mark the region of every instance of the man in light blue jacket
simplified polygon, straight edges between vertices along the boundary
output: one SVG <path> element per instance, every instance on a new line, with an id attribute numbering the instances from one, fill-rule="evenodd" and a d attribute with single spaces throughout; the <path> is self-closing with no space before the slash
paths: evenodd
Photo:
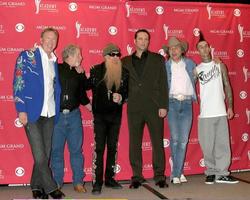
<path id="1" fill-rule="evenodd" d="M 187 182 L 186 178 L 183 174 L 183 167 L 185 159 L 186 149 L 187 144 L 192 123 L 192 102 L 196 100 L 195 86 L 195 82 L 193 74 L 193 70 L 196 65 L 192 60 L 185 57 L 185 54 L 188 48 L 187 42 L 181 41 L 175 37 L 171 37 L 168 42 L 167 46 L 163 47 L 168 55 L 169 55 L 169 59 L 166 63 L 166 68 L 168 80 L 169 98 L 169 104 L 168 121 L 171 135 L 170 139 L 171 155 L 173 164 L 171 172 L 171 182 L 174 184 L 178 184 L 182 183 Z"/>
<path id="2" fill-rule="evenodd" d="M 53 52 L 57 45 L 58 37 L 58 31 L 52 28 L 45 28 L 41 34 L 41 45 L 34 51 L 22 51 L 17 60 L 15 68 L 13 85 L 15 105 L 18 113 L 19 120 L 24 126 L 28 140 L 30 144 L 33 156 L 34 162 L 31 180 L 30 184 L 31 186 L 33 198 L 38 199 L 47 199 L 49 194 L 53 199 L 60 199 L 65 195 L 58 189 L 56 184 L 52 177 L 51 171 L 49 167 L 49 159 L 51 147 L 51 139 L 55 122 L 58 118 L 60 101 L 60 86 L 58 77 L 57 58 Z"/>

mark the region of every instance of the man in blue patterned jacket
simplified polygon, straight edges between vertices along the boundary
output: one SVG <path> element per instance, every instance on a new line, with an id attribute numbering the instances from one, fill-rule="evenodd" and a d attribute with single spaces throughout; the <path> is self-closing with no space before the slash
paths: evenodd
<path id="1" fill-rule="evenodd" d="M 61 199 L 64 195 L 61 191 L 57 189 L 57 186 L 52 177 L 51 170 L 49 167 L 49 159 L 51 147 L 51 139 L 55 122 L 58 117 L 60 106 L 60 86 L 58 77 L 57 58 L 53 52 L 57 45 L 58 37 L 58 31 L 52 28 L 45 28 L 41 34 L 41 46 L 34 51 L 23 51 L 19 56 L 16 63 L 13 85 L 15 104 L 19 119 L 24 126 L 28 140 L 30 144 L 33 156 L 34 162 L 30 185 L 32 190 L 33 198 L 38 199 L 47 199 L 49 194 L 53 199 Z"/>

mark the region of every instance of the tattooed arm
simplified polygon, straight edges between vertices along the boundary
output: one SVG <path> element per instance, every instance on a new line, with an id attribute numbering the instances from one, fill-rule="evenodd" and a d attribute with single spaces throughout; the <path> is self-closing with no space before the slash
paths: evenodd
<path id="1" fill-rule="evenodd" d="M 221 70 L 222 74 L 222 78 L 225 91 L 226 95 L 226 97 L 228 105 L 227 116 L 228 114 L 228 119 L 231 119 L 233 116 L 234 115 L 233 110 L 233 96 L 232 91 L 229 80 L 227 72 L 227 70 L 226 66 L 222 63 L 220 63 Z"/>

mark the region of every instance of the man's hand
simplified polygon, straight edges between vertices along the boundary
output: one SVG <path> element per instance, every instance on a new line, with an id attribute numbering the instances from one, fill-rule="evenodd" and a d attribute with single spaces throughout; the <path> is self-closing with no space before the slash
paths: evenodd
<path id="1" fill-rule="evenodd" d="M 228 119 L 232 119 L 234 115 L 233 109 L 232 108 L 228 108 L 227 113 L 227 115 Z"/>
<path id="2" fill-rule="evenodd" d="M 85 71 L 81 66 L 77 66 L 76 68 L 75 66 L 75 70 L 80 74 L 85 72 Z"/>
<path id="3" fill-rule="evenodd" d="M 92 107 L 91 103 L 86 104 L 85 106 L 89 112 L 92 112 Z"/>
<path id="4" fill-rule="evenodd" d="M 21 124 L 26 125 L 28 122 L 27 113 L 25 112 L 20 112 L 18 115 L 20 123 L 23 123 Z"/>
<path id="5" fill-rule="evenodd" d="M 113 102 L 120 104 L 122 100 L 122 96 L 118 93 L 113 93 Z"/>
<path id="6" fill-rule="evenodd" d="M 167 110 L 165 109 L 159 109 L 159 116 L 160 118 L 164 118 L 167 114 Z"/>

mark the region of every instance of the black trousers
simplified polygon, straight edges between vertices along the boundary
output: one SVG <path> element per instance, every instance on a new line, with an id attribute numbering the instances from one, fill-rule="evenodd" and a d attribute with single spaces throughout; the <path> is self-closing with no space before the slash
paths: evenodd
<path id="1" fill-rule="evenodd" d="M 154 178 L 155 182 L 161 181 L 166 179 L 165 174 L 165 154 L 163 140 L 163 119 L 158 116 L 158 109 L 155 109 L 155 112 L 146 110 L 139 112 L 128 112 L 129 137 L 129 153 L 130 163 L 133 171 L 133 175 L 132 180 L 142 181 L 144 180 L 142 172 L 142 142 L 143 138 L 144 126 L 147 125 L 149 132 L 152 145 L 152 159 L 154 174 Z"/>
<path id="2" fill-rule="evenodd" d="M 28 123 L 25 127 L 25 129 L 28 139 L 32 152 L 34 162 L 31 180 L 30 185 L 31 183 L 31 189 L 34 190 L 40 190 L 44 189 L 45 193 L 49 193 L 57 189 L 57 185 L 53 179 L 50 167 L 49 168 L 49 163 L 51 148 L 52 135 L 54 127 L 54 117 L 49 118 L 45 117 L 41 117 L 34 123 Z"/>
<path id="3" fill-rule="evenodd" d="M 94 114 L 94 142 L 95 140 L 93 159 L 93 183 L 95 184 L 102 185 L 103 183 L 103 158 L 106 144 L 107 146 L 106 164 L 105 175 L 105 180 L 107 180 L 112 179 L 115 173 L 114 171 L 115 169 L 116 162 L 117 146 L 119 133 L 121 122 L 121 114 L 119 113 L 113 113 L 111 114 Z"/>

